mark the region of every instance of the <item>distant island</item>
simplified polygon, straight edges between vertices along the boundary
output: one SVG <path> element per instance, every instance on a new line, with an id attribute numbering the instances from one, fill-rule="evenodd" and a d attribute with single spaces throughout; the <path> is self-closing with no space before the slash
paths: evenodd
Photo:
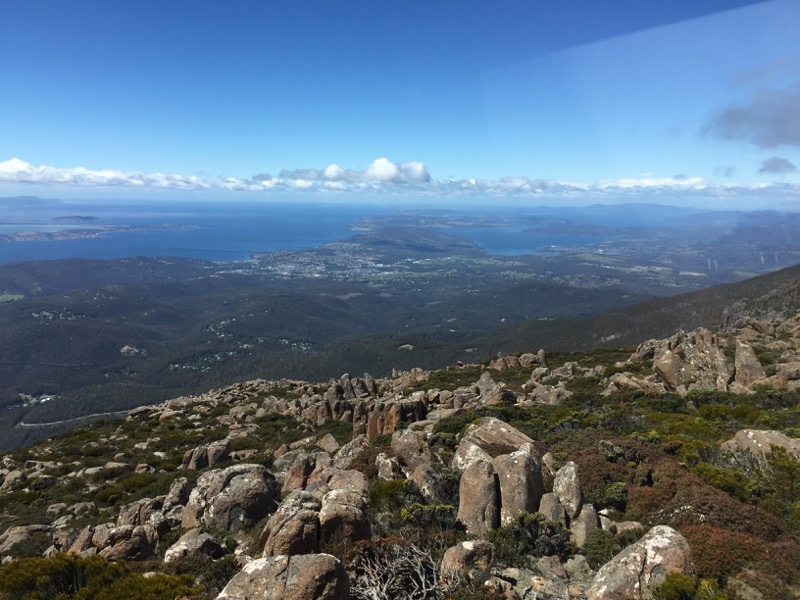
<path id="1" fill-rule="evenodd" d="M 93 216 L 81 216 L 77 215 L 75 216 L 61 216 L 53 218 L 53 222 L 60 223 L 82 223 L 93 222 L 98 220 L 98 218 Z"/>
<path id="2" fill-rule="evenodd" d="M 161 231 L 170 230 L 174 231 L 191 229 L 195 227 L 188 225 L 162 224 L 164 225 L 144 226 L 107 226 L 90 228 L 68 229 L 53 231 L 25 231 L 0 234 L 0 242 L 50 241 L 56 241 L 82 239 L 102 237 L 111 233 L 148 230 Z M 84 219 L 93 220 L 95 217 L 62 217 L 72 219 Z"/>

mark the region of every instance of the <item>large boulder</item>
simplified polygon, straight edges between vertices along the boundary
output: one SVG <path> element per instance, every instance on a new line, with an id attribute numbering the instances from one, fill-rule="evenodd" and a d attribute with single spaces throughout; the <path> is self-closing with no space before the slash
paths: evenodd
<path id="1" fill-rule="evenodd" d="M 800 438 L 791 438 L 780 432 L 773 430 L 761 430 L 745 429 L 737 431 L 734 437 L 722 444 L 722 448 L 728 455 L 733 463 L 746 470 L 759 469 L 764 470 L 768 469 L 767 455 L 775 448 L 781 448 L 794 458 L 800 461 Z"/>
<path id="2" fill-rule="evenodd" d="M 267 516 L 276 510 L 280 496 L 280 485 L 264 466 L 253 464 L 239 464 L 224 469 L 210 471 L 202 475 L 190 495 L 189 500 L 182 512 L 182 526 L 187 529 L 203 524 L 215 527 L 230 532 L 236 532 L 247 522 L 255 522 Z"/>
<path id="3" fill-rule="evenodd" d="M 14 526 L 5 531 L 0 537 L 0 554 L 5 555 L 15 544 L 27 542 L 37 535 L 50 534 L 50 526 L 42 524 L 29 525 Z"/>
<path id="4" fill-rule="evenodd" d="M 320 533 L 320 543 L 325 544 L 337 543 L 349 545 L 356 541 L 369 539 L 371 534 L 369 522 L 366 514 L 367 506 L 366 500 L 361 494 L 344 489 L 333 489 L 322 497 L 321 508 L 319 513 Z"/>
<path id="5" fill-rule="evenodd" d="M 497 476 L 491 463 L 486 461 L 477 461 L 470 464 L 460 478 L 458 520 L 465 526 L 468 533 L 481 535 L 500 526 L 500 506 L 499 487 Z"/>
<path id="6" fill-rule="evenodd" d="M 734 383 L 739 389 L 732 389 L 732 391 L 746 391 L 755 383 L 765 378 L 766 373 L 755 353 L 750 345 L 737 339 L 736 341 L 735 360 L 735 370 Z"/>
<path id="7" fill-rule="evenodd" d="M 587 593 L 587 600 L 643 600 L 651 598 L 653 590 L 665 580 L 667 574 L 674 572 L 683 574 L 692 572 L 689 544 L 677 531 L 668 526 L 661 525 L 651 529 L 637 542 L 628 546 L 607 563 L 597 572 Z"/>
<path id="8" fill-rule="evenodd" d="M 128 561 L 135 560 L 145 560 L 154 557 L 158 536 L 152 526 L 145 525 L 136 527 L 128 526 L 118 527 L 113 530 L 109 540 L 113 543 L 100 550 L 100 555 L 110 561 L 124 560 Z"/>
<path id="9" fill-rule="evenodd" d="M 539 506 L 538 512 L 542 513 L 548 520 L 562 524 L 565 528 L 568 524 L 568 521 L 565 509 L 561 504 L 558 497 L 555 493 L 547 493 L 542 496 Z"/>
<path id="10" fill-rule="evenodd" d="M 557 497 L 560 503 L 566 511 L 568 519 L 573 519 L 580 511 L 583 502 L 583 498 L 578 471 L 578 465 L 571 460 L 557 471 L 554 479 L 553 488 L 553 492 Z"/>
<path id="11" fill-rule="evenodd" d="M 200 530 L 199 528 L 193 528 L 188 531 L 179 538 L 178 541 L 167 549 L 164 555 L 164 563 L 174 562 L 187 556 L 193 556 L 204 555 L 213 558 L 218 558 L 224 554 L 224 550 L 220 544 L 209 534 Z"/>
<path id="12" fill-rule="evenodd" d="M 540 464 L 531 444 L 524 444 L 517 452 L 497 456 L 491 461 L 498 478 L 501 503 L 501 510 L 500 521 L 501 525 L 507 525 L 513 522 L 520 513 L 532 513 L 537 511 L 544 489 Z"/>
<path id="13" fill-rule="evenodd" d="M 264 556 L 311 554 L 318 552 L 319 540 L 319 512 L 321 508 L 321 502 L 311 494 L 301 490 L 295 490 L 283 500 L 277 510 L 268 521 L 261 535 Z"/>
<path id="14" fill-rule="evenodd" d="M 207 445 L 201 445 L 193 449 L 188 450 L 184 455 L 181 468 L 191 470 L 199 470 L 209 466 L 213 467 L 217 464 L 225 461 L 230 458 L 231 442 L 229 438 L 225 438 L 211 443 Z"/>
<path id="15" fill-rule="evenodd" d="M 489 454 L 478 445 L 472 441 L 466 438 L 461 440 L 452 459 L 451 466 L 456 469 L 462 471 L 466 469 L 472 462 L 481 461 L 491 462 L 492 458 Z"/>
<path id="16" fill-rule="evenodd" d="M 466 440 L 475 444 L 492 455 L 507 454 L 519 450 L 522 445 L 527 443 L 532 444 L 532 439 L 512 426 L 494 417 L 482 417 L 477 425 L 473 424 L 464 433 L 462 440 Z"/>
<path id="17" fill-rule="evenodd" d="M 459 580 L 482 583 L 488 576 L 494 561 L 494 546 L 490 543 L 483 540 L 475 540 L 462 542 L 447 549 L 442 559 L 440 568 L 443 578 L 451 581 Z"/>
<path id="18" fill-rule="evenodd" d="M 422 465 L 429 465 L 435 460 L 432 452 L 423 433 L 406 429 L 396 430 L 392 435 L 391 447 L 401 466 L 406 468 L 410 474 L 418 467 Z"/>
<path id="19" fill-rule="evenodd" d="M 333 459 L 333 466 L 339 469 L 348 470 L 363 458 L 369 450 L 371 446 L 369 439 L 364 435 L 359 435 L 350 442 L 344 445 L 336 454 Z"/>
<path id="20" fill-rule="evenodd" d="M 326 554 L 310 554 L 306 555 L 268 557 L 257 559 L 249 563 L 236 575 L 232 578 L 218 596 L 216 600 L 349 600 L 349 585 L 346 573 L 340 562 L 333 556 Z"/>
<path id="21" fill-rule="evenodd" d="M 598 515 L 592 504 L 584 503 L 579 513 L 570 523 L 571 540 L 580 548 L 582 548 L 589 533 L 598 529 L 600 526 Z"/>

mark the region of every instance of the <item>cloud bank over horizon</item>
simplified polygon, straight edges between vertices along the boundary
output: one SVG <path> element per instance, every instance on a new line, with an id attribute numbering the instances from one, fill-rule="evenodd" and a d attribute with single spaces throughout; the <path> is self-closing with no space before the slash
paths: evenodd
<path id="1" fill-rule="evenodd" d="M 75 188 L 117 188 L 184 191 L 214 190 L 236 192 L 293 192 L 309 194 L 332 194 L 411 195 L 437 197 L 479 196 L 494 197 L 542 197 L 559 198 L 596 197 L 599 202 L 605 197 L 657 196 L 662 198 L 676 195 L 708 198 L 777 197 L 800 201 L 800 182 L 789 183 L 775 182 L 745 185 L 741 184 L 711 185 L 701 177 L 681 175 L 670 177 L 657 177 L 647 174 L 632 178 L 604 179 L 592 182 L 574 182 L 513 176 L 496 179 L 433 179 L 426 164 L 419 161 L 395 163 L 384 157 L 376 159 L 362 170 L 346 169 L 333 162 L 322 169 L 306 168 L 281 171 L 276 177 L 263 172 L 248 179 L 232 177 L 207 178 L 193 175 L 129 172 L 113 169 L 94 170 L 82 167 L 35 166 L 17 157 L 0 162 L 0 184 L 38 185 Z M 763 162 L 761 173 L 787 174 L 794 171 L 794 165 L 784 159 L 774 157 Z"/>

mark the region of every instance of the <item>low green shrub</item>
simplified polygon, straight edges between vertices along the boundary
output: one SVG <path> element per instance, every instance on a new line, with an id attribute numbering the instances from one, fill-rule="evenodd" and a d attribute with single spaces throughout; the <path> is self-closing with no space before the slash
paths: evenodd
<path id="1" fill-rule="evenodd" d="M 728 600 L 728 595 L 720 590 L 718 583 L 714 580 L 700 579 L 696 577 L 675 572 L 669 572 L 664 581 L 653 592 L 653 600 Z"/>
<path id="2" fill-rule="evenodd" d="M 561 524 L 547 520 L 541 513 L 521 513 L 512 524 L 491 531 L 485 535 L 485 539 L 495 545 L 495 560 L 498 565 L 510 567 L 522 567 L 529 566 L 532 558 L 537 558 L 543 556 L 557 556 L 563 560 L 573 555 L 574 547 L 570 540 L 569 532 Z"/>
<path id="3" fill-rule="evenodd" d="M 439 528 L 449 530 L 457 529 L 461 528 L 457 516 L 457 507 L 445 504 L 441 505 L 424 504 L 414 503 L 407 507 L 401 509 L 401 518 L 405 521 L 414 526 L 424 528 Z"/>
<path id="4" fill-rule="evenodd" d="M 402 498 L 400 494 L 409 482 L 408 480 L 402 480 L 398 479 L 385 481 L 381 480 L 376 480 L 371 486 L 369 490 L 369 507 L 373 510 L 379 512 L 392 512 L 400 509 L 403 505 Z"/>
<path id="5" fill-rule="evenodd" d="M 589 564 L 593 569 L 597 569 L 606 563 L 618 553 L 621 549 L 619 542 L 615 535 L 608 531 L 601 529 L 597 529 L 587 534 L 582 550 Z"/>
<path id="6" fill-rule="evenodd" d="M 177 597 L 199 594 L 200 588 L 193 586 L 191 576 L 174 576 L 159 574 L 147 577 L 138 573 L 132 573 L 126 564 L 121 561 L 111 563 L 98 556 L 82 557 L 64 553 L 48 558 L 27 558 L 11 562 L 0 567 L 0 596 L 5 600 L 173 600 Z"/>

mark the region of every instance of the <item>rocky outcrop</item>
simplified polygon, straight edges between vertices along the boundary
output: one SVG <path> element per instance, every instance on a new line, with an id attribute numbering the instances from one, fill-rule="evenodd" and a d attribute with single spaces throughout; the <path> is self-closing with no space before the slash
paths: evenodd
<path id="1" fill-rule="evenodd" d="M 326 554 L 309 554 L 288 557 L 284 555 L 257 559 L 249 563 L 236 575 L 230 581 L 218 596 L 216 600 L 349 600 L 349 585 L 346 573 L 340 562 L 333 556 Z"/>
<path id="2" fill-rule="evenodd" d="M 218 558 L 224 554 L 224 550 L 220 544 L 209 534 L 197 528 L 193 528 L 188 531 L 179 538 L 178 541 L 167 549 L 164 555 L 164 563 L 169 563 L 174 562 L 188 556 L 203 555 L 213 558 Z"/>
<path id="3" fill-rule="evenodd" d="M 537 511 L 541 498 L 544 493 L 544 486 L 540 463 L 531 444 L 525 443 L 518 451 L 498 456 L 491 461 L 498 479 L 501 504 L 500 525 L 507 525 L 513 522 L 519 514 L 524 512 L 532 513 Z"/>
<path id="4" fill-rule="evenodd" d="M 311 494 L 301 490 L 296 490 L 283 499 L 277 510 L 270 518 L 261 535 L 264 556 L 311 554 L 318 552 L 320 535 L 319 514 L 322 505 L 320 500 Z"/>
<path id="5" fill-rule="evenodd" d="M 534 444 L 532 439 L 512 426 L 494 417 L 482 417 L 477 425 L 470 425 L 464 433 L 462 439 L 462 444 L 473 443 L 491 455 L 504 454 L 515 452 L 524 444 Z"/>
<path id="6" fill-rule="evenodd" d="M 231 444 L 230 438 L 226 438 L 209 444 L 199 446 L 185 452 L 180 469 L 199 470 L 209 466 L 212 467 L 230 458 Z"/>
<path id="7" fill-rule="evenodd" d="M 780 432 L 772 430 L 761 430 L 745 429 L 737 432 L 734 437 L 722 444 L 722 449 L 734 465 L 747 471 L 758 469 L 764 471 L 769 469 L 767 457 L 773 449 L 780 448 L 796 459 L 800 461 L 800 438 L 791 438 Z"/>
<path id="8" fill-rule="evenodd" d="M 400 465 L 409 473 L 413 472 L 417 467 L 424 465 L 429 465 L 434 461 L 434 457 L 423 433 L 406 429 L 394 431 L 392 436 L 391 445 L 392 450 L 398 460 Z"/>
<path id="9" fill-rule="evenodd" d="M 349 545 L 358 540 L 365 540 L 370 538 L 370 528 L 366 513 L 367 503 L 364 496 L 356 492 L 344 489 L 333 489 L 322 497 L 321 506 L 319 514 L 320 543 L 325 544 L 335 542 Z"/>
<path id="10" fill-rule="evenodd" d="M 500 508 L 499 485 L 496 474 L 491 462 L 483 461 L 475 461 L 468 466 L 462 475 L 460 482 L 460 498 L 458 512 L 458 520 L 465 526 L 468 533 L 480 535 L 498 527 L 500 522 Z"/>
<path id="11" fill-rule="evenodd" d="M 124 560 L 131 561 L 148 559 L 154 557 L 158 536 L 154 529 L 149 525 L 135 527 L 129 526 L 115 527 L 109 531 L 107 540 L 101 541 L 93 539 L 96 547 L 101 548 L 100 554 L 109 561 Z"/>
<path id="12" fill-rule="evenodd" d="M 50 534 L 50 526 L 42 524 L 31 524 L 33 525 L 13 526 L 6 530 L 0 537 L 0 555 L 5 555 L 17 544 L 27 542 L 38 534 Z"/>
<path id="13" fill-rule="evenodd" d="M 662 525 L 653 528 L 640 540 L 624 549 L 598 571 L 587 593 L 588 600 L 638 600 L 651 598 L 653 590 L 664 581 L 667 574 L 672 572 L 688 573 L 692 570 L 689 545 L 679 533 L 670 527 Z"/>
<path id="14" fill-rule="evenodd" d="M 368 451 L 370 447 L 370 443 L 366 435 L 359 435 L 350 442 L 344 445 L 336 454 L 333 459 L 333 465 L 337 468 L 345 470 L 350 469 L 357 461 L 361 460 Z"/>
<path id="15" fill-rule="evenodd" d="M 735 356 L 735 366 L 734 387 L 731 391 L 741 390 L 743 392 L 749 391 L 754 384 L 763 380 L 766 376 L 766 372 L 757 357 L 750 344 L 745 343 L 737 339 L 735 342 L 736 347 Z"/>
<path id="16" fill-rule="evenodd" d="M 570 461 L 558 470 L 555 476 L 553 487 L 553 492 L 556 496 L 561 506 L 565 509 L 568 520 L 570 520 L 577 516 L 583 503 L 583 498 L 577 464 Z"/>
<path id="17" fill-rule="evenodd" d="M 472 463 L 476 461 L 481 461 L 492 462 L 492 457 L 478 445 L 469 439 L 463 438 L 459 444 L 454 454 L 451 464 L 452 467 L 458 470 L 463 471 Z"/>
<path id="18" fill-rule="evenodd" d="M 255 522 L 265 517 L 277 508 L 280 491 L 279 483 L 263 466 L 252 464 L 239 464 L 224 469 L 210 471 L 201 475 L 182 513 L 182 526 L 187 529 L 203 524 L 215 527 L 230 532 L 235 532 L 247 522 Z"/>

